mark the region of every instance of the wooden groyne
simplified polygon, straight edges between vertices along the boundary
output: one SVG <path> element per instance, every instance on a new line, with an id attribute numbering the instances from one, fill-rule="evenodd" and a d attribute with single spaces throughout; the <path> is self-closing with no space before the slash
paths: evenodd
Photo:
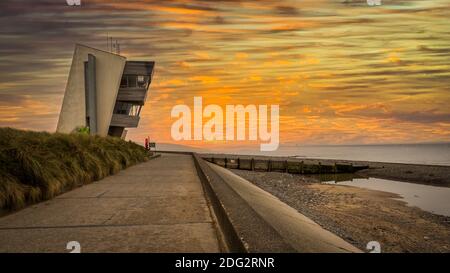
<path id="1" fill-rule="evenodd" d="M 284 172 L 296 174 L 324 174 L 347 173 L 353 173 L 359 170 L 370 168 L 367 165 L 357 165 L 340 163 L 336 163 L 332 165 L 328 164 L 314 163 L 307 163 L 303 161 L 278 160 L 270 159 L 245 158 L 235 157 L 231 158 L 223 157 L 203 157 L 203 159 L 207 161 L 229 169 L 236 169 L 256 171 L 264 171 L 269 172 L 273 171 L 278 172 Z"/>

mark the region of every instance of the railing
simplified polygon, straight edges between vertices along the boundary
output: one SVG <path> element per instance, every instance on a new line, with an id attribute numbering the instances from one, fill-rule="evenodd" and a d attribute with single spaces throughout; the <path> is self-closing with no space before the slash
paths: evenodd
<path id="1" fill-rule="evenodd" d="M 139 116 L 133 116 L 118 114 L 113 114 L 111 121 L 111 126 L 115 126 L 128 128 L 133 127 L 137 127 L 139 122 L 140 118 Z"/>
<path id="2" fill-rule="evenodd" d="M 145 88 L 140 87 L 136 87 L 134 88 L 120 88 L 118 93 L 117 100 L 118 101 L 141 102 L 144 103 L 147 93 L 147 89 Z"/>

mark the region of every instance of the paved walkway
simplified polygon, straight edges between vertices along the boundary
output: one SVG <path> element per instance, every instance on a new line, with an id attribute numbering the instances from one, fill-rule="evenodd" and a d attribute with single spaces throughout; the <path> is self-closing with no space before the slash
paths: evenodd
<path id="1" fill-rule="evenodd" d="M 199 179 L 191 155 L 163 154 L 161 157 L 129 168 L 115 175 L 71 191 L 48 201 L 34 205 L 11 215 L 0 218 L 0 252 L 70 252 L 66 248 L 68 241 L 76 241 L 80 243 L 82 252 L 218 252 L 219 248 L 216 233 Z"/>

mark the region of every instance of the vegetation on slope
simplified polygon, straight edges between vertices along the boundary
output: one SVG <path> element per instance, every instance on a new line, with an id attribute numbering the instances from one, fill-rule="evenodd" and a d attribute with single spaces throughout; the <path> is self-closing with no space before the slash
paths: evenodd
<path id="1" fill-rule="evenodd" d="M 98 180 L 136 163 L 146 161 L 149 155 L 143 147 L 131 142 L 127 142 L 119 138 L 91 136 L 82 133 L 62 134 L 53 134 L 42 132 L 23 131 L 9 128 L 0 128 L 0 208 L 11 210 L 18 209 L 32 203 L 49 199 L 72 188 Z"/>

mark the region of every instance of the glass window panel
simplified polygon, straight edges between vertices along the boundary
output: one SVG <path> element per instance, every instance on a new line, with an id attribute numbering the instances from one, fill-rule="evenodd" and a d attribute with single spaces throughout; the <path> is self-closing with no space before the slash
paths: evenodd
<path id="1" fill-rule="evenodd" d="M 142 75 L 137 77 L 137 83 L 138 87 L 146 88 L 148 84 L 149 77 L 147 76 L 142 76 Z"/>
<path id="2" fill-rule="evenodd" d="M 129 75 L 128 78 L 128 87 L 136 87 L 137 81 L 137 76 L 131 75 Z"/>
<path id="3" fill-rule="evenodd" d="M 128 88 L 128 83 L 127 78 L 126 76 L 123 76 L 121 80 L 120 87 L 126 88 L 127 86 Z"/>

